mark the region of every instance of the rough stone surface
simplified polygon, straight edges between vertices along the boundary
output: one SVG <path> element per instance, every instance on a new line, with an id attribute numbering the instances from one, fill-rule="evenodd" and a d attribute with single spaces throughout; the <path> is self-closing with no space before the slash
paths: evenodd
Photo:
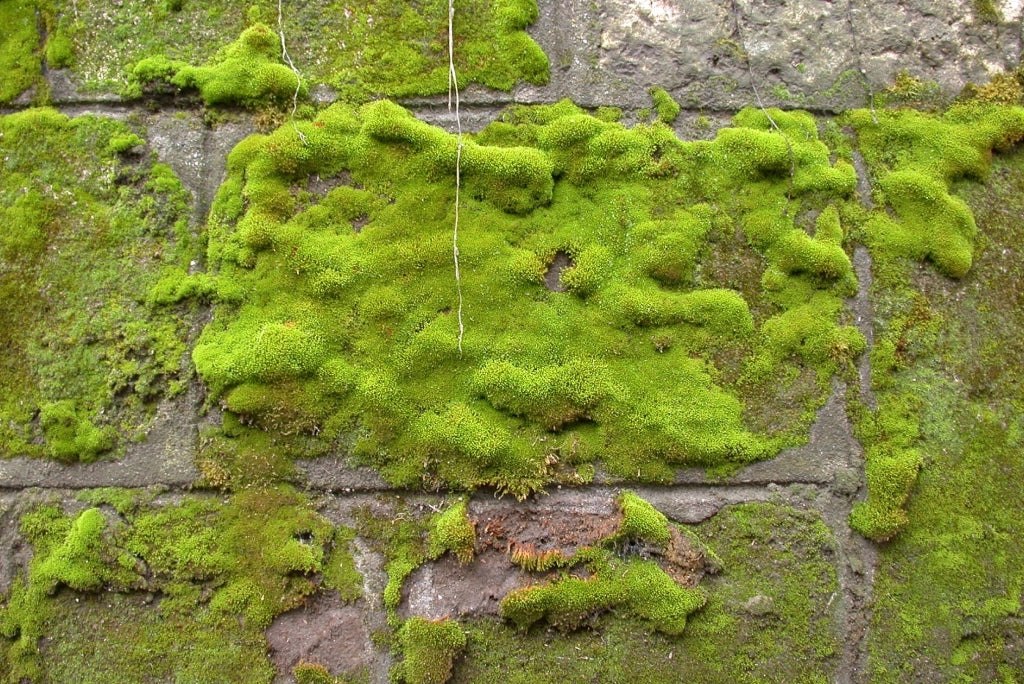
<path id="1" fill-rule="evenodd" d="M 295 665 L 304 662 L 320 664 L 334 675 L 356 671 L 371 665 L 373 653 L 364 619 L 365 603 L 344 604 L 336 592 L 325 592 L 310 598 L 307 605 L 279 616 L 266 631 L 271 658 L 279 673 L 278 682 L 293 682 L 290 672 Z"/>
<path id="2" fill-rule="evenodd" d="M 883 0 L 866 4 L 852 0 L 601 0 L 540 1 L 541 18 L 530 31 L 549 56 L 552 66 L 551 84 L 543 87 L 524 85 L 515 90 L 515 101 L 537 102 L 566 97 L 586 106 L 649 107 L 648 88 L 657 84 L 670 92 L 685 108 L 731 110 L 756 104 L 759 95 L 764 104 L 832 111 L 867 105 L 871 95 L 887 88 L 901 71 L 920 79 L 937 83 L 946 97 L 953 97 L 969 82 L 983 82 L 996 72 L 1015 68 L 1021 53 L 1021 3 L 1017 0 L 998 2 L 1004 22 L 989 24 L 975 14 L 971 0 Z"/>

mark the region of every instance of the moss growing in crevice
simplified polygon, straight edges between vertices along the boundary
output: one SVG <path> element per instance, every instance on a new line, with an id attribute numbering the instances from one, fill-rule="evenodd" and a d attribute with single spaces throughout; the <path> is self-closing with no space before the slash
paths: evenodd
<path id="1" fill-rule="evenodd" d="M 385 557 L 384 569 L 388 577 L 382 598 L 390 627 L 397 628 L 403 624 L 397 612 L 403 598 L 403 585 L 410 574 L 418 567 L 429 560 L 435 560 L 450 551 L 464 564 L 472 561 L 475 547 L 475 525 L 468 517 L 468 500 L 462 497 L 443 509 L 428 515 L 417 514 L 403 502 L 397 501 L 398 509 L 385 516 L 368 508 L 357 510 L 358 530 L 360 535 L 370 540 Z"/>

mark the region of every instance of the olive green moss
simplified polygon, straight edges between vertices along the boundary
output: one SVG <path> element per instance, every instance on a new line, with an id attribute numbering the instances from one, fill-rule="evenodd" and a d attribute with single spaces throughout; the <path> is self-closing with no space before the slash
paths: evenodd
<path id="1" fill-rule="evenodd" d="M 327 81 L 348 99 L 364 99 L 369 92 L 399 97 L 447 92 L 448 86 L 448 60 L 447 47 L 448 4 L 442 0 L 433 0 L 412 6 L 384 0 L 371 0 L 342 12 L 333 10 L 337 29 L 344 37 L 340 44 L 334 43 L 325 50 Z M 535 0 L 471 0 L 456 5 L 454 15 L 455 67 L 460 87 L 474 83 L 507 91 L 520 80 L 540 85 L 549 82 L 548 58 L 524 30 L 539 16 Z"/>
<path id="2" fill-rule="evenodd" d="M 196 253 L 188 227 L 189 197 L 169 167 L 154 162 L 141 137 L 122 123 L 94 117 L 68 118 L 50 109 L 34 109 L 0 118 L 0 153 L 6 161 L 0 185 L 0 342 L 5 350 L 0 361 L 0 455 L 53 456 L 68 461 L 91 460 L 143 434 L 157 401 L 178 394 L 184 387 L 181 369 L 187 325 L 180 306 L 154 308 L 143 300 L 166 269 L 184 269 Z"/>
<path id="3" fill-rule="evenodd" d="M 291 670 L 297 684 L 369 684 L 369 674 L 365 671 L 353 673 L 344 673 L 337 676 L 331 675 L 325 667 L 319 664 L 299 663 Z"/>
<path id="4" fill-rule="evenodd" d="M 173 78 L 174 86 L 199 86 L 205 100 L 219 104 L 293 94 L 296 76 L 282 63 L 277 3 L 272 0 L 238 3 L 220 0 L 197 2 L 179 0 L 143 6 L 131 1 L 115 5 L 95 0 L 60 1 L 58 5 L 59 16 L 76 20 L 47 51 L 61 55 L 61 66 L 69 66 L 78 85 L 88 91 L 139 92 L 139 85 L 153 78 Z M 441 94 L 448 91 L 448 3 L 440 0 L 412 4 L 381 0 L 355 3 L 298 1 L 283 5 L 283 30 L 288 51 L 305 85 L 327 84 L 347 101 L 365 101 L 376 95 L 402 97 Z M 474 83 L 507 91 L 520 80 L 542 85 L 548 81 L 548 58 L 524 30 L 538 17 L 535 0 L 471 0 L 457 4 L 454 23 L 455 63 L 461 87 Z M 267 43 L 253 36 L 224 48 L 242 33 L 261 32 L 270 26 Z"/>
<path id="5" fill-rule="evenodd" d="M 466 645 L 466 636 L 457 622 L 449 619 L 434 621 L 414 616 L 404 622 L 398 634 L 402 660 L 394 669 L 393 676 L 397 681 L 409 684 L 443 684 L 450 679 L 453 662 L 461 653 Z"/>
<path id="6" fill-rule="evenodd" d="M 570 102 L 513 110 L 463 145 L 460 250 L 465 335 L 458 349 L 452 234 L 456 138 L 384 100 L 357 108 L 335 104 L 317 116 L 244 141 L 233 151 L 207 227 L 210 273 L 162 280 L 151 298 L 161 302 L 191 295 L 213 300 L 219 311 L 192 354 L 199 374 L 219 401 L 245 424 L 270 433 L 314 436 L 323 444 L 344 444 L 356 460 L 379 468 L 394 484 L 469 488 L 486 484 L 521 496 L 598 458 L 617 475 L 664 481 L 675 466 L 749 462 L 799 441 L 828 391 L 830 376 L 846 370 L 865 345 L 855 329 L 839 325 L 842 298 L 856 288 L 837 202 L 844 202 L 856 185 L 851 165 L 831 162 L 810 115 L 775 112 L 781 135 L 761 112 L 745 111 L 713 141 L 683 143 L 662 123 L 629 128 L 588 115 Z M 736 291 L 701 273 L 701 263 L 735 225 L 745 227 L 747 259 L 760 259 L 764 277 Z M 747 428 L 743 413 L 760 409 L 761 396 L 793 384 L 805 368 L 817 378 L 797 418 L 763 435 Z M 560 251 L 574 263 L 561 277 L 569 292 L 548 292 L 543 271 Z M 794 215 L 803 199 L 821 211 L 813 237 L 797 227 Z M 317 196 L 304 188 L 312 177 L 344 179 Z M 715 361 L 734 348 L 726 381 Z"/>
<path id="7" fill-rule="evenodd" d="M 1019 149 L 995 156 L 984 184 L 966 180 L 953 184 L 952 193 L 970 207 L 979 228 L 971 271 L 960 281 L 947 281 L 925 272 L 905 272 L 904 286 L 915 293 L 910 304 L 878 297 L 881 305 L 897 307 L 890 326 L 886 392 L 914 390 L 915 447 L 922 457 L 919 477 L 906 507 L 908 523 L 898 537 L 882 547 L 876 575 L 870 653 L 870 677 L 877 682 L 946 681 L 1018 681 L 1024 669 L 1024 632 L 1020 621 L 1024 560 L 1018 540 L 1022 534 L 1021 451 L 1021 370 L 1024 359 L 1019 283 L 1024 274 L 1018 254 L 1024 234 L 1018 217 L 1024 209 L 1024 156 Z"/>
<path id="8" fill-rule="evenodd" d="M 468 639 L 464 656 L 456 662 L 451 682 L 526 684 L 541 681 L 577 681 L 674 683 L 683 681 L 720 682 L 827 682 L 835 679 L 839 654 L 837 581 L 834 565 L 835 543 L 830 532 L 817 515 L 774 504 L 748 504 L 726 509 L 693 530 L 721 560 L 721 571 L 700 581 L 708 600 L 702 609 L 689 615 L 681 636 L 651 630 L 651 622 L 621 609 L 588 622 L 589 629 L 566 631 L 535 629 L 521 631 L 501 622 L 485 619 L 463 620 Z"/>
<path id="9" fill-rule="evenodd" d="M 672 124 L 681 112 L 681 107 L 663 88 L 652 88 L 649 92 L 653 101 L 658 120 L 666 124 Z"/>
<path id="10" fill-rule="evenodd" d="M 41 75 L 40 60 L 38 54 L 41 40 L 39 35 L 36 14 L 36 2 L 32 0 L 7 0 L 0 4 L 0 23 L 4 28 L 0 41 L 0 73 L 3 77 L 0 81 L 0 104 L 9 103 L 34 84 Z"/>
<path id="11" fill-rule="evenodd" d="M 22 517 L 20 530 L 35 552 L 26 577 L 16 579 L 0 609 L 0 629 L 12 680 L 51 681 L 85 681 L 136 680 L 153 677 L 183 680 L 208 679 L 270 681 L 273 671 L 266 658 L 263 631 L 275 616 L 298 606 L 324 583 L 350 600 L 358 597 L 361 579 L 354 570 L 344 530 L 338 532 L 313 510 L 307 498 L 285 488 L 246 491 L 224 500 L 192 495 L 175 503 L 124 505 L 116 516 L 103 499 L 125 503 L 124 492 L 101 489 L 88 497 L 100 505 L 68 517 L 55 506 L 44 506 Z M 135 600 L 141 591 L 160 598 L 152 604 Z M 87 645 L 98 637 L 110 644 L 100 651 Z M 44 651 L 36 644 L 44 636 L 55 642 Z"/>
<path id="12" fill-rule="evenodd" d="M 944 276 L 963 279 L 971 270 L 978 229 L 971 208 L 951 191 L 952 184 L 962 180 L 983 181 L 987 178 L 993 151 L 1006 149 L 1024 137 L 1024 109 L 970 101 L 933 115 L 905 109 L 878 111 L 874 117 L 866 111 L 848 113 L 845 120 L 857 130 L 859 146 L 874 178 L 874 198 L 881 206 L 872 211 L 860 213 L 858 235 L 870 249 L 874 260 L 876 304 L 886 321 L 871 352 L 873 388 L 877 396 L 878 410 L 857 409 L 857 436 L 866 447 L 867 500 L 856 504 L 849 521 L 862 534 L 879 541 L 890 539 L 908 523 L 904 507 L 921 467 L 932 455 L 921 449 L 921 425 L 926 406 L 935 399 L 925 384 L 906 383 L 918 352 L 927 356 L 929 344 L 942 322 L 910 282 L 910 263 L 928 260 Z"/>

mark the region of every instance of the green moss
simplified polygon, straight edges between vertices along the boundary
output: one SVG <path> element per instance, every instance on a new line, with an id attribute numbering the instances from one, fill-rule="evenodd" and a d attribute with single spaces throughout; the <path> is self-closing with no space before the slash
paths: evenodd
<path id="1" fill-rule="evenodd" d="M 799 231 L 783 208 L 803 196 L 786 178 L 793 164 L 817 177 L 834 171 L 809 115 L 776 113 L 789 142 L 762 115 L 745 112 L 713 142 L 682 143 L 662 124 L 629 128 L 587 115 L 569 101 L 532 108 L 517 107 L 464 145 L 460 245 L 464 334 L 459 354 L 451 234 L 456 139 L 391 103 L 380 100 L 356 109 L 335 104 L 316 118 L 243 141 L 229 157 L 229 176 L 216 199 L 207 230 L 212 276 L 166 275 L 153 299 L 173 302 L 188 291 L 214 299 L 225 313 L 205 330 L 192 356 L 200 375 L 226 407 L 257 428 L 288 434 L 314 433 L 325 442 L 358 433 L 352 454 L 398 484 L 470 488 L 485 484 L 523 497 L 550 479 L 559 456 L 549 434 L 563 432 L 568 445 L 592 424 L 598 432 L 581 459 L 603 458 L 616 474 L 662 481 L 676 464 L 744 462 L 770 455 L 782 442 L 747 430 L 736 386 L 721 385 L 713 357 L 731 346 L 746 358 L 755 339 L 767 340 L 755 363 L 764 384 L 792 377 L 791 368 L 812 367 L 822 383 L 808 410 L 827 396 L 828 379 L 864 349 L 854 330 L 838 326 L 839 303 L 855 283 L 843 246 L 847 233 L 833 203 L 847 197 L 852 184 L 805 183 L 822 210 L 813 239 Z M 771 229 L 750 232 L 752 245 L 770 265 L 763 287 L 756 279 L 743 293 L 720 286 L 701 272 L 701 260 L 721 246 L 720 226 L 752 222 L 771 206 Z M 308 176 L 327 178 L 346 171 L 359 187 L 337 187 L 319 202 L 302 190 Z M 560 276 L 569 293 L 548 293 L 542 286 L 543 266 L 561 252 L 574 262 Z M 749 302 L 783 311 L 759 331 Z M 349 222 L 357 218 L 366 223 L 357 234 Z"/>
<path id="2" fill-rule="evenodd" d="M 602 369 L 592 361 L 573 359 L 562 365 L 533 370 L 520 368 L 508 362 L 495 361 L 487 364 L 476 373 L 475 381 L 481 394 L 495 407 L 537 422 L 552 430 L 560 429 L 587 416 L 589 411 L 602 397 L 606 382 L 602 377 Z"/>
<path id="3" fill-rule="evenodd" d="M 513 553 L 513 561 L 536 572 L 562 567 L 562 574 L 551 581 L 513 591 L 503 598 L 500 607 L 502 617 L 525 629 L 542 620 L 563 631 L 573 631 L 601 612 L 617 609 L 651 623 L 651 628 L 674 637 L 682 633 L 689 615 L 704 605 L 705 595 L 697 589 L 681 585 L 667 574 L 659 563 L 640 559 L 623 551 L 623 557 L 615 556 L 608 548 L 624 549 L 633 545 L 648 546 L 658 555 L 668 552 L 673 531 L 664 515 L 633 492 L 623 492 L 618 501 L 622 518 L 617 530 L 601 542 L 606 548 L 582 548 L 570 557 L 557 552 L 543 554 Z M 567 574 L 566 570 L 582 565 L 587 575 Z M 703 544 L 696 540 L 695 547 L 703 549 Z"/>
<path id="4" fill-rule="evenodd" d="M 667 614 L 652 620 L 636 615 L 625 605 L 608 614 L 587 619 L 586 628 L 570 631 L 546 629 L 519 630 L 486 618 L 463 622 L 468 635 L 465 655 L 455 666 L 452 682 L 511 682 L 517 684 L 551 680 L 622 682 L 738 681 L 743 682 L 784 681 L 829 682 L 835 675 L 840 645 L 834 630 L 838 601 L 832 598 L 838 587 L 831 556 L 836 549 L 832 535 L 817 515 L 772 504 L 751 504 L 727 508 L 694 530 L 721 558 L 722 571 L 701 581 L 700 590 L 708 598 L 704 607 L 688 615 L 681 636 L 651 629 L 654 624 L 673 625 Z M 600 578 L 576 579 L 558 600 L 545 598 L 545 606 L 568 603 L 577 608 L 599 593 Z M 654 596 L 651 583 L 639 588 L 638 596 Z M 645 572 L 635 565 L 628 572 Z"/>
<path id="5" fill-rule="evenodd" d="M 398 634 L 403 660 L 396 668 L 396 676 L 398 680 L 412 684 L 443 684 L 449 680 L 454 660 L 461 654 L 466 644 L 466 637 L 458 623 L 451 620 L 430 621 L 416 616 L 404 622 Z"/>
<path id="6" fill-rule="evenodd" d="M 330 552 L 323 560 L 323 583 L 326 588 L 337 591 L 344 601 L 354 601 L 363 596 L 363 577 L 356 567 L 353 554 L 354 542 L 356 534 L 354 528 L 340 527 L 335 529 Z"/>
<path id="7" fill-rule="evenodd" d="M 391 627 L 398 627 L 402 622 L 398 616 L 397 610 L 402 598 L 402 587 L 406 578 L 431 555 L 429 545 L 429 532 L 432 526 L 431 520 L 413 515 L 401 502 L 397 502 L 401 509 L 394 517 L 387 517 L 366 508 L 357 511 L 358 530 L 360 535 L 370 540 L 377 550 L 384 554 L 385 562 L 384 568 L 388 578 L 382 597 L 384 607 L 387 613 L 388 623 Z M 437 551 L 440 540 L 435 532 L 433 550 Z M 458 522 L 454 515 L 448 518 L 446 526 Z M 458 504 L 449 509 L 458 512 Z"/>
<path id="8" fill-rule="evenodd" d="M 289 99 L 295 87 L 294 73 L 278 62 L 282 50 L 276 24 L 278 14 L 275 2 L 260 0 L 251 5 L 217 0 L 201 3 L 173 1 L 161 3 L 142 13 L 130 5 L 112 7 L 99 1 L 81 0 L 76 4 L 75 59 L 71 67 L 77 81 L 89 91 L 119 90 L 152 80 L 145 75 L 165 77 L 184 68 L 181 84 L 203 87 L 205 100 L 221 103 L 226 99 L 287 95 Z M 410 6 L 377 0 L 348 7 L 341 3 L 296 3 L 286 8 L 282 17 L 285 42 L 305 85 L 325 83 L 336 89 L 343 100 L 363 102 L 378 94 L 400 97 L 445 93 L 448 87 L 447 3 L 437 0 Z M 495 3 L 476 0 L 458 5 L 455 17 L 455 63 L 462 88 L 471 83 L 507 90 L 520 81 L 547 83 L 549 60 L 524 30 L 537 14 L 536 3 L 530 0 L 504 0 Z M 265 54 L 275 62 L 249 71 L 253 78 L 246 77 L 242 68 L 248 58 L 229 66 L 224 45 L 261 24 L 272 26 Z M 187 66 L 219 64 L 215 71 Z"/>
<path id="9" fill-rule="evenodd" d="M 353 674 L 347 673 L 335 677 L 330 674 L 324 666 L 305 662 L 297 664 L 291 671 L 298 684 L 369 684 L 369 675 L 364 671 Z"/>
<path id="10" fill-rule="evenodd" d="M 40 63 L 37 54 L 40 47 L 40 37 L 38 31 L 34 0 L 6 0 L 0 7 L 0 25 L 6 27 L 0 40 L 0 72 L 4 75 L 0 85 L 0 103 L 9 103 L 27 89 L 41 77 Z"/>
<path id="11" fill-rule="evenodd" d="M 244 31 L 237 41 L 227 46 L 219 57 L 207 65 L 197 67 L 169 60 L 162 56 L 148 58 L 138 63 L 132 70 L 126 95 L 139 98 L 154 81 L 163 80 L 178 88 L 198 90 L 204 102 L 209 106 L 240 105 L 253 107 L 273 103 L 280 104 L 296 95 L 305 97 L 305 90 L 297 75 L 289 67 L 281 62 L 279 36 L 265 24 L 255 24 Z"/>
<path id="12" fill-rule="evenodd" d="M 623 518 L 617 533 L 617 539 L 627 539 L 642 540 L 663 548 L 667 545 L 670 539 L 670 535 L 667 518 L 649 503 L 632 492 L 626 491 L 619 498 L 619 505 Z"/>
<path id="13" fill-rule="evenodd" d="M 663 88 L 652 88 L 649 92 L 653 101 L 655 111 L 659 120 L 666 124 L 672 124 L 678 116 L 681 111 L 681 107 Z"/>
<path id="14" fill-rule="evenodd" d="M 995 24 L 999 24 L 1003 22 L 1003 18 L 1002 13 L 992 0 L 973 0 L 972 5 L 972 9 L 976 19 L 984 23 Z"/>
<path id="15" fill-rule="evenodd" d="M 463 499 L 454 504 L 441 513 L 437 514 L 431 521 L 428 542 L 428 556 L 435 559 L 447 551 L 451 551 L 463 564 L 472 561 L 476 539 L 475 534 L 475 525 L 467 518 L 467 501 Z"/>
<path id="16" fill-rule="evenodd" d="M 952 278 L 967 278 L 972 266 L 978 229 L 969 205 L 950 193 L 951 184 L 965 178 L 980 180 L 986 179 L 993 150 L 1002 149 L 1024 136 L 1024 108 L 969 102 L 932 115 L 908 110 L 879 112 L 875 118 L 865 111 L 850 112 L 846 119 L 857 129 L 862 151 L 875 179 L 875 198 L 884 205 L 862 220 L 861 231 L 875 261 L 876 287 L 875 298 L 886 301 L 889 323 L 872 352 L 872 386 L 880 393 L 875 414 L 863 413 L 858 420 L 858 435 L 867 446 L 868 499 L 854 509 L 850 524 L 866 535 L 879 540 L 892 538 L 908 521 L 904 507 L 924 458 L 919 449 L 921 419 L 926 400 L 924 385 L 901 385 L 914 361 L 910 349 L 927 357 L 931 338 L 940 323 L 922 297 L 909 284 L 906 261 L 931 261 L 941 273 Z"/>
<path id="17" fill-rule="evenodd" d="M 152 163 L 148 156 L 137 157 L 121 154 L 143 143 L 143 139 L 124 124 L 93 117 L 70 119 L 49 109 L 33 109 L 0 118 L 0 150 L 8 165 L 0 183 L 0 222 L 5 226 L 0 247 L 5 267 L 0 273 L 0 318 L 4 323 L 0 339 L 7 351 L 0 362 L 0 379 L 7 390 L 0 403 L 0 450 L 5 455 L 49 455 L 65 460 L 93 460 L 144 431 L 148 417 L 158 400 L 182 391 L 181 363 L 187 326 L 183 308 L 154 309 L 144 304 L 145 294 L 165 268 L 183 268 L 196 255 L 188 230 L 188 195 L 170 170 Z"/>
<path id="18" fill-rule="evenodd" d="M 910 302 L 878 297 L 880 303 L 895 309 L 888 333 L 895 362 L 885 382 L 885 393 L 913 393 L 917 403 L 906 401 L 887 426 L 890 434 L 914 434 L 913 445 L 924 459 L 911 496 L 905 504 L 907 523 L 899 535 L 882 547 L 876 577 L 870 651 L 871 677 L 877 681 L 945 680 L 1012 681 L 1022 669 L 1019 616 L 1024 564 L 1016 538 L 1021 534 L 1020 447 L 1020 372 L 1022 357 L 1021 310 L 1012 304 L 1022 272 L 1015 246 L 1020 244 L 1024 157 L 1018 149 L 993 158 L 993 171 L 984 184 L 964 180 L 952 189 L 970 207 L 979 227 L 972 268 L 960 284 L 923 273 L 904 276 L 903 287 L 914 295 Z"/>
<path id="19" fill-rule="evenodd" d="M 233 671 L 261 681 L 269 680 L 271 668 L 266 660 L 263 632 L 274 616 L 296 607 L 319 587 L 318 574 L 350 600 L 359 583 L 347 544 L 352 534 L 341 530 L 328 557 L 334 529 L 311 508 L 307 499 L 286 488 L 248 490 L 223 501 L 192 495 L 175 504 L 156 505 L 142 501 L 121 506 L 121 517 L 111 524 L 101 508 L 91 508 L 71 518 L 49 505 L 23 516 L 20 529 L 35 551 L 27 576 L 16 581 L 0 611 L 0 624 L 14 672 L 36 681 L 63 680 L 76 671 L 96 682 L 112 676 L 125 679 L 234 677 Z M 103 651 L 84 647 L 98 632 L 118 645 Z M 61 635 L 60 644 L 42 653 L 35 642 L 47 635 Z M 161 599 L 148 608 L 134 598 L 140 590 L 157 594 Z M 111 498 L 111 492 L 95 492 L 89 497 L 102 502 Z M 161 653 L 160 663 L 154 663 L 152 653 Z M 72 594 L 54 592 L 65 586 Z M 102 588 L 103 600 L 93 598 Z"/>
<path id="20" fill-rule="evenodd" d="M 42 430 L 47 441 L 49 454 L 61 460 L 81 460 L 87 462 L 94 460 L 100 454 L 111 449 L 115 442 L 115 430 L 108 426 L 101 428 L 97 426 L 89 419 L 81 416 L 73 400 L 63 400 L 43 405 L 40 409 L 39 413 Z"/>
<path id="21" fill-rule="evenodd" d="M 618 609 L 650 622 L 653 629 L 672 636 L 681 634 L 686 624 L 687 616 L 704 605 L 706 598 L 700 591 L 679 586 L 656 563 L 649 561 L 632 561 L 624 563 L 609 561 L 597 570 L 595 575 L 586 579 L 567 577 L 550 584 L 534 585 L 508 594 L 501 602 L 501 615 L 523 629 L 543 619 L 561 630 L 571 631 L 577 629 L 585 619 L 605 610 Z"/>
<path id="22" fill-rule="evenodd" d="M 50 68 L 66 68 L 73 65 L 75 56 L 75 50 L 73 42 L 70 36 L 65 31 L 58 31 L 48 37 L 45 47 L 45 53 L 47 64 Z"/>

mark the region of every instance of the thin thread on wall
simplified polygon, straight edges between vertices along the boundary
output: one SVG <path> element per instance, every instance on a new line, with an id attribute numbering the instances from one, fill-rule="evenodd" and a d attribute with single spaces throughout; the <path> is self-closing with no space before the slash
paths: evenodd
<path id="1" fill-rule="evenodd" d="M 295 66 L 288 52 L 286 45 L 283 24 L 283 17 L 282 0 L 278 0 L 277 6 L 278 14 L 277 21 L 282 53 L 282 60 L 285 61 L 296 76 L 296 88 L 293 94 L 293 99 L 291 115 L 291 122 L 296 133 L 304 145 L 308 143 L 305 136 L 299 129 L 295 120 L 297 109 L 298 96 L 301 90 L 302 78 L 300 73 Z"/>
<path id="2" fill-rule="evenodd" d="M 789 187 L 786 196 L 788 208 L 793 191 L 796 164 L 794 151 L 790 140 L 767 110 L 760 95 L 757 85 L 750 58 L 741 30 L 739 8 L 736 0 L 731 1 L 731 10 L 736 41 L 740 48 L 742 60 L 747 69 L 752 90 L 759 108 L 766 117 L 771 125 L 783 138 L 786 143 L 790 164 Z"/>
<path id="3" fill-rule="evenodd" d="M 453 254 L 458 303 L 457 317 L 458 323 L 458 350 L 461 357 L 464 332 L 463 313 L 463 296 L 461 282 L 458 242 L 461 180 L 461 154 L 463 146 L 463 138 L 461 124 L 459 94 L 456 72 L 454 62 L 454 38 L 453 29 L 455 9 L 453 0 L 449 0 L 448 7 L 448 55 L 449 59 L 448 92 L 448 110 L 452 111 L 452 101 L 454 92 L 455 114 L 457 129 L 457 142 L 455 171 L 456 187 L 454 215 L 453 242 Z"/>
<path id="4" fill-rule="evenodd" d="M 861 53 L 859 49 L 861 43 L 856 24 L 853 18 L 853 0 L 848 0 L 846 17 L 850 32 L 854 39 L 854 43 L 859 47 L 856 53 L 856 65 L 859 74 L 867 91 L 868 97 L 868 103 L 873 121 L 876 126 L 879 123 L 875 108 L 875 95 L 873 87 L 864 67 Z"/>

